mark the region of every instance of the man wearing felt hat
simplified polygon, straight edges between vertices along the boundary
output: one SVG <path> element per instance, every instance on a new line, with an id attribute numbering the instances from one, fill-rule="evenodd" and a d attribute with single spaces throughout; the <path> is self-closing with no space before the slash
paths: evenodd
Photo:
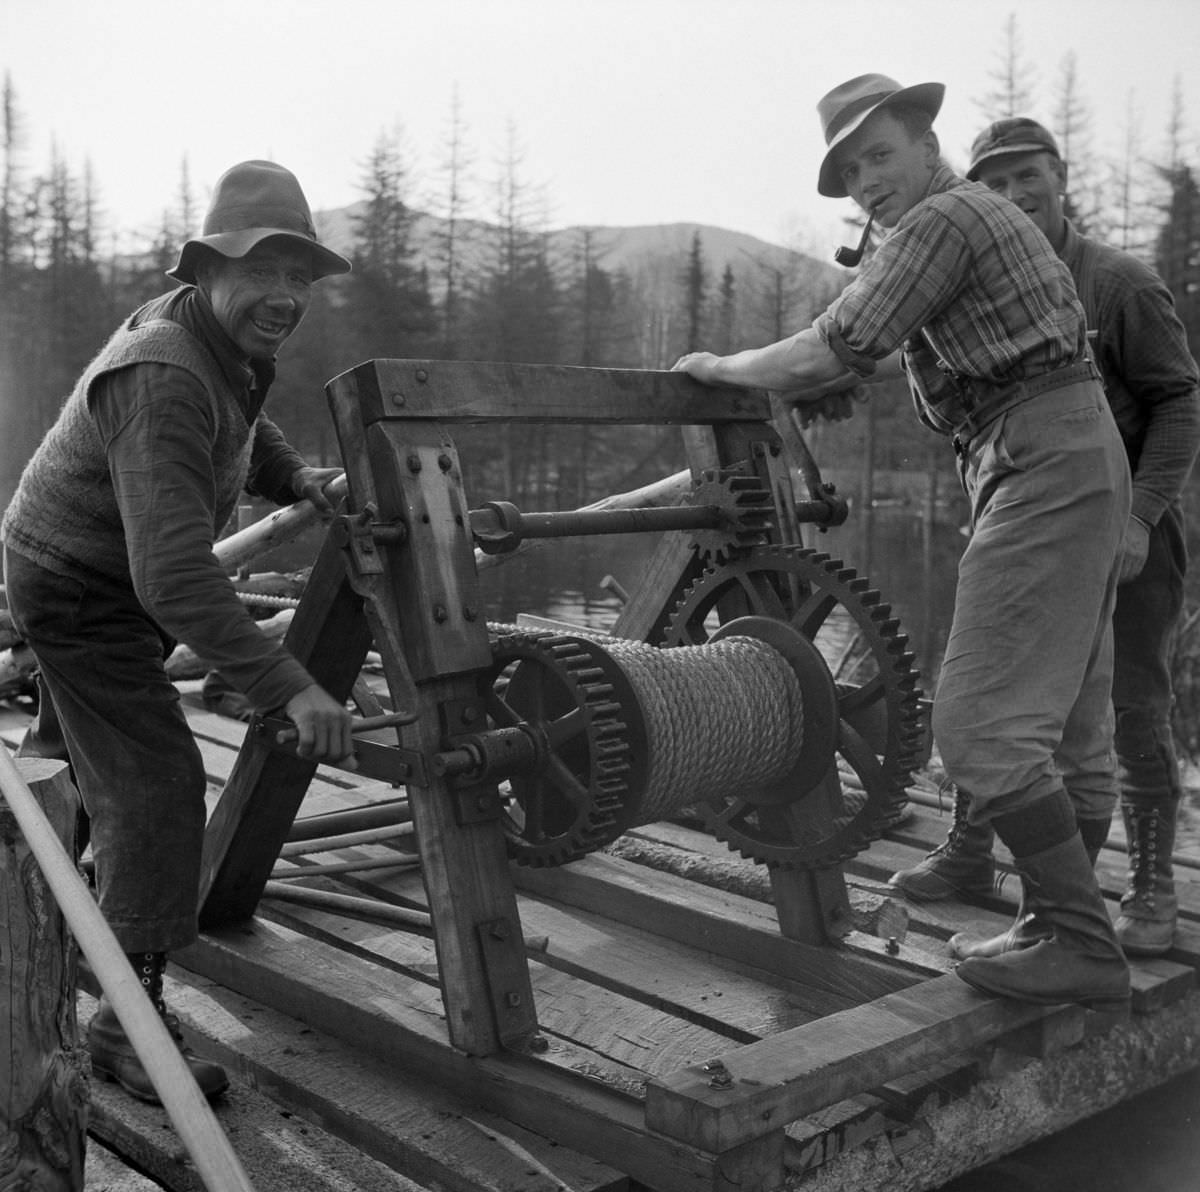
<path id="1" fill-rule="evenodd" d="M 1132 466 L 1133 504 L 1122 547 L 1121 573 L 1114 617 L 1115 662 L 1113 692 L 1121 808 L 1128 840 L 1129 872 L 1115 931 L 1127 955 L 1162 955 L 1171 948 L 1178 915 L 1171 858 L 1182 791 L 1171 726 L 1171 647 L 1183 606 L 1187 550 L 1181 494 L 1200 445 L 1200 378 L 1170 292 L 1160 277 L 1136 257 L 1082 235 L 1064 213 L 1069 169 L 1050 130 L 1028 117 L 1011 117 L 991 123 L 973 142 L 967 175 L 1007 198 L 1030 217 L 1071 271 L 1094 339 L 1093 352 Z M 962 799 L 947 841 L 916 866 L 894 876 L 893 883 L 924 901 L 946 898 L 990 884 L 994 868 L 989 827 L 962 822 Z M 956 935 L 950 949 L 960 957 L 1028 946 L 1043 936 L 1047 927 L 1036 913 L 1020 914 L 1011 929 L 989 940 Z M 1075 791 L 1070 773 L 1066 777 L 1085 839 L 1103 842 L 1114 810 L 1111 796 L 1095 800 L 1090 790 Z"/>
<path id="2" fill-rule="evenodd" d="M 89 825 L 99 906 L 168 1028 L 182 1039 L 161 994 L 166 954 L 195 940 L 206 787 L 205 768 L 163 661 L 179 641 L 223 673 L 262 710 L 278 710 L 296 723 L 299 753 L 314 760 L 353 762 L 349 715 L 284 648 L 260 632 L 212 551 L 243 490 L 284 505 L 304 497 L 329 512 L 323 490 L 339 469 L 308 467 L 262 410 L 275 374 L 275 355 L 303 319 L 315 279 L 349 270 L 350 263 L 318 242 L 307 202 L 295 176 L 273 162 L 249 161 L 233 166 L 217 181 L 201 235 L 186 242 L 169 276 L 183 284 L 132 313 L 87 367 L 25 470 L 3 521 L 5 583 L 11 616 L 38 661 L 40 705 L 21 752 L 69 759 Z M 94 1070 L 148 1101 L 158 1096 L 105 998 L 87 1031 Z M 223 1069 L 184 1051 L 202 1092 L 213 1097 L 228 1087 Z"/>
<path id="3" fill-rule="evenodd" d="M 833 88 L 817 105 L 827 147 L 817 175 L 818 191 L 830 197 L 850 196 L 887 234 L 857 276 L 811 326 L 777 343 L 725 356 L 691 353 L 675 365 L 704 381 L 781 391 L 797 402 L 819 401 L 831 388 L 880 378 L 899 355 L 922 422 L 951 440 L 971 510 L 972 533 L 961 560 L 953 619 L 934 700 L 933 727 L 948 777 L 971 798 L 971 822 L 989 824 L 1006 844 L 1051 929 L 1049 937 L 1027 949 L 963 960 L 957 975 L 983 991 L 1039 1003 L 1073 1002 L 1117 1011 L 1129 1004 L 1129 975 L 1059 771 L 1063 756 L 1099 790 L 1114 791 L 1111 713 L 1112 631 L 1118 550 L 1130 511 L 1130 477 L 1122 443 L 1087 349 L 1085 320 L 1070 273 L 1032 222 L 1002 196 L 956 175 L 942 162 L 932 125 L 944 98 L 940 83 L 904 87 L 886 76 L 868 73 Z"/>

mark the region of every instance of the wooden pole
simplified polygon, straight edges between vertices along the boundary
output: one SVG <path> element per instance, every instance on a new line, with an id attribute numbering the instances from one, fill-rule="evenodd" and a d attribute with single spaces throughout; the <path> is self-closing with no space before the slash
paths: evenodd
<path id="1" fill-rule="evenodd" d="M 320 514 L 306 498 L 276 512 L 214 544 L 214 554 L 227 571 L 235 570 L 257 556 L 293 539 L 320 521 Z M 637 489 L 609 496 L 581 508 L 590 511 L 595 510 L 644 508 L 673 502 L 682 497 L 691 487 L 690 473 L 682 471 Z M 488 555 L 476 550 L 476 563 L 482 569 L 498 566 L 512 555 Z M 335 505 L 347 491 L 345 477 L 333 481 L 325 491 Z M 525 540 L 513 555 L 545 543 L 541 540 Z"/>
<path id="2" fill-rule="evenodd" d="M 281 509 L 216 543 L 213 551 L 225 570 L 233 571 L 257 556 L 293 539 L 321 520 L 321 514 L 309 500 L 303 499 L 294 504 Z M 326 495 L 335 508 L 347 490 L 346 478 L 341 476 L 326 487 Z"/>
<path id="3" fill-rule="evenodd" d="M 72 1192 L 83 1187 L 87 1116 L 86 1059 L 78 1041 L 73 948 L 70 934 L 10 808 L 0 798 L 0 1188 L 36 1188 L 44 1192 Z M 23 758 L 18 764 L 44 813 L 48 831 L 64 845 L 73 840 L 79 803 L 64 763 Z"/>
<path id="4" fill-rule="evenodd" d="M 253 1192 L 250 1181 L 164 1023 L 142 989 L 134 971 L 9 751 L 0 747 L 0 789 L 66 921 L 133 1046 L 209 1192 Z M 57 767 L 66 773 L 64 763 L 44 760 L 42 765 Z"/>

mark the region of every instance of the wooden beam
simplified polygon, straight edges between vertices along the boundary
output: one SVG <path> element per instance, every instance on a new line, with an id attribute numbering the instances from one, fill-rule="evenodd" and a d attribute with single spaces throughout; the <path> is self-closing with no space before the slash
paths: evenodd
<path id="1" fill-rule="evenodd" d="M 252 915 L 316 769 L 315 763 L 273 750 L 248 734 L 207 826 L 203 851 L 200 894 L 202 926 L 241 921 Z M 360 597 L 350 588 L 340 550 L 328 539 L 312 571 L 306 590 L 284 641 L 290 651 L 335 699 L 347 699 L 372 641 Z"/>
<path id="2" fill-rule="evenodd" d="M 905 1073 L 983 1044 L 1056 1011 L 1057 1007 L 1037 1006 L 982 996 L 952 974 L 780 1034 L 717 1058 L 732 1080 L 718 1083 L 704 1067 L 694 1066 L 647 1085 L 646 1122 L 651 1129 L 711 1152 L 721 1152 L 770 1133 L 786 1123 L 826 1105 L 869 1090 Z"/>
<path id="3" fill-rule="evenodd" d="M 365 424 L 384 419 L 430 419 L 445 422 L 503 419 L 506 423 L 665 424 L 715 423 L 737 421 L 765 422 L 771 416 L 767 394 L 738 388 L 703 385 L 684 373 L 667 371 L 439 360 L 377 359 L 362 364 L 332 379 L 326 387 L 332 403 L 350 397 L 361 404 Z"/>
<path id="4" fill-rule="evenodd" d="M 941 971 L 920 963 L 907 948 L 890 961 L 855 954 L 852 950 L 821 947 L 779 936 L 772 908 L 678 877 L 605 855 L 593 854 L 565 867 L 550 869 L 517 868 L 514 879 L 522 890 L 639 927 L 679 943 L 699 947 L 741 965 L 771 973 L 789 982 L 789 989 L 814 1013 L 825 1014 L 921 983 L 922 977 Z"/>
<path id="5" fill-rule="evenodd" d="M 568 1073 L 533 1053 L 472 1057 L 447 1044 L 436 990 L 349 958 L 337 949 L 258 918 L 238 931 L 205 934 L 193 947 L 172 956 L 184 967 L 339 1038 L 411 1073 L 426 1073 L 439 1084 L 512 1121 L 614 1165 L 660 1192 L 707 1192 L 712 1187 L 714 1159 L 674 1140 L 645 1133 L 640 1102 L 587 1080 L 583 1065 Z M 565 1046 L 564 1040 L 555 1040 L 552 1050 Z"/>

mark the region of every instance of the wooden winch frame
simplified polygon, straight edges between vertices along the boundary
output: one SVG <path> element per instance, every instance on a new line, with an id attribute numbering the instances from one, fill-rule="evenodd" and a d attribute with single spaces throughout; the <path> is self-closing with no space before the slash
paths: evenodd
<path id="1" fill-rule="evenodd" d="M 441 990 L 451 1044 L 472 1055 L 527 1048 L 539 1030 L 495 783 L 455 779 L 442 763 L 457 737 L 486 727 L 476 680 L 493 662 L 460 463 L 451 430 L 458 423 L 680 425 L 692 477 L 732 470 L 756 477 L 773 507 L 766 539 L 775 545 L 801 545 L 800 523 L 840 520 L 809 458 L 785 447 L 767 394 L 701 385 L 682 373 L 573 367 L 374 359 L 331 380 L 327 392 L 347 473 L 348 509 L 326 536 L 287 636 L 286 647 L 336 699 L 348 699 L 372 645 L 381 657 L 398 725 L 399 748 L 362 739 L 356 749 L 365 772 L 407 786 L 437 950 Z M 316 768 L 252 726 L 209 822 L 202 874 L 202 927 L 213 928 L 252 918 Z M 850 908 L 841 869 L 797 870 L 771 866 L 770 875 L 781 934 L 812 945 L 836 941 L 849 931 Z M 628 598 L 611 633 L 617 637 L 654 641 L 682 593 L 703 568 L 687 532 L 663 534 L 639 587 Z M 796 466 L 809 483 L 811 501 L 796 501 L 792 480 Z"/>

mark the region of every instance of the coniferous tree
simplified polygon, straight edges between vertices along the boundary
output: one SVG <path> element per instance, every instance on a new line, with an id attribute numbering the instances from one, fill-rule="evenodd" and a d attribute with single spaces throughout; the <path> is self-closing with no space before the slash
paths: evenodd
<path id="1" fill-rule="evenodd" d="M 434 334 L 434 314 L 426 273 L 416 260 L 413 239 L 415 213 L 408 202 L 409 171 L 399 132 L 380 135 L 367 162 L 362 187 L 366 197 L 362 211 L 354 219 L 353 271 L 344 281 L 346 300 L 344 311 L 349 331 L 361 358 L 419 356 L 427 353 Z"/>
<path id="2" fill-rule="evenodd" d="M 544 195 L 526 182 L 522 169 L 523 156 L 515 128 L 510 124 L 495 186 L 494 219 L 485 232 L 485 261 L 479 272 L 472 297 L 471 344 L 475 357 L 486 360 L 553 363 L 561 359 L 561 312 L 559 287 L 550 258 Z M 463 437 L 479 450 L 471 452 L 475 464 L 481 464 L 486 453 L 497 465 L 491 485 L 518 498 L 528 493 L 537 476 L 547 471 L 546 455 L 548 439 L 545 426 L 534 431 L 514 424 L 500 428 L 498 462 L 494 432 L 485 443 L 476 435 Z"/>
<path id="3" fill-rule="evenodd" d="M 1200 356 L 1200 190 L 1194 168 L 1180 161 L 1164 172 L 1170 193 L 1165 220 L 1157 238 L 1155 262 L 1158 271 L 1171 291 L 1188 336 L 1189 345 L 1194 356 Z"/>
<path id="4" fill-rule="evenodd" d="M 435 226 L 430 257 L 434 285 L 441 293 L 441 356 L 452 359 L 458 356 L 464 316 L 463 298 L 470 227 L 468 221 L 468 178 L 472 163 L 456 85 L 452 96 L 450 117 L 442 162 L 439 169 L 440 185 L 431 205 L 438 222 Z"/>
<path id="5" fill-rule="evenodd" d="M 716 322 L 715 350 L 720 354 L 727 354 L 734 349 L 738 308 L 736 279 L 731 264 L 726 263 L 719 288 Z"/>
<path id="6" fill-rule="evenodd" d="M 1140 118 L 1131 91 L 1128 95 L 1120 156 L 1112 165 L 1112 219 L 1110 239 L 1117 247 L 1149 260 L 1152 250 L 1152 237 L 1148 227 L 1149 206 L 1144 196 L 1145 163 L 1140 153 Z"/>
<path id="7" fill-rule="evenodd" d="M 27 454 L 27 441 L 33 436 L 24 430 L 28 421 L 26 401 L 17 399 L 25 390 L 25 351 L 31 331 L 29 293 L 32 270 L 27 255 L 29 239 L 25 229 L 27 206 L 21 163 L 24 146 L 23 121 L 11 75 L 6 72 L 0 97 L 0 415 L 6 428 L 0 462 L 0 502 L 7 504 Z"/>
<path id="8" fill-rule="evenodd" d="M 686 339 L 685 352 L 694 352 L 702 349 L 704 342 L 704 326 L 708 294 L 708 276 L 701 233 L 697 230 L 693 234 L 691 246 L 682 278 Z"/>
<path id="9" fill-rule="evenodd" d="M 1104 206 L 1102 176 L 1096 168 L 1090 111 L 1081 92 L 1076 55 L 1072 50 L 1062 59 L 1062 72 L 1058 81 L 1051 129 L 1057 141 L 1062 159 L 1068 165 L 1068 191 L 1064 201 L 1064 212 L 1081 233 L 1104 237 L 1103 214 Z"/>
<path id="10" fill-rule="evenodd" d="M 1023 51 L 1016 14 L 1010 13 L 1005 25 L 1003 42 L 998 52 L 999 62 L 987 75 L 994 86 L 976 104 L 982 111 L 986 122 L 1017 116 L 1030 114 L 1033 110 L 1036 73 L 1033 67 L 1023 56 Z"/>

